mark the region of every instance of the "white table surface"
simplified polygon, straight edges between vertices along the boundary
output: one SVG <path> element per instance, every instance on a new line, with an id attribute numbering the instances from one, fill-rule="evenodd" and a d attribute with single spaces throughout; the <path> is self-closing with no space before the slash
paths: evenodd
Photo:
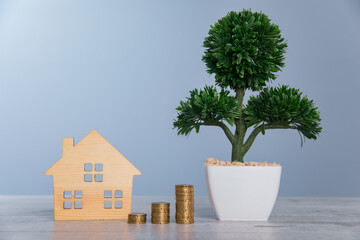
<path id="1" fill-rule="evenodd" d="M 279 198 L 268 222 L 230 222 L 217 220 L 207 197 L 195 197 L 195 225 L 184 225 L 176 224 L 174 218 L 174 197 L 133 197 L 133 212 L 144 212 L 148 214 L 147 225 L 135 225 L 127 224 L 125 220 L 89 221 L 53 221 L 53 215 L 52 196 L 0 196 L 0 240 L 30 239 L 34 240 L 45 239 L 84 239 L 88 240 L 95 239 L 174 239 L 239 239 L 243 240 L 252 239 L 257 240 L 284 239 L 288 240 L 307 239 L 348 240 L 346 239 L 360 240 L 360 198 Z M 171 205 L 171 223 L 166 225 L 156 225 L 150 223 L 150 204 L 157 201 L 169 201 Z"/>

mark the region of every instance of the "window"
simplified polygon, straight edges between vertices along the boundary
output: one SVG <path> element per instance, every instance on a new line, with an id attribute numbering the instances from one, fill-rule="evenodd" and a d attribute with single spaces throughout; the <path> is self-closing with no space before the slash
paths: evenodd
<path id="1" fill-rule="evenodd" d="M 103 171 L 103 164 L 102 163 L 99 163 L 95 164 L 95 171 Z"/>
<path id="2" fill-rule="evenodd" d="M 116 209 L 122 209 L 122 201 L 118 199 L 123 197 L 123 193 L 122 190 L 115 190 L 113 196 L 113 191 L 111 190 L 105 190 L 104 193 L 104 198 L 107 200 L 104 200 L 104 208 L 107 209 L 112 209 L 113 207 Z M 116 201 L 113 201 L 114 200 Z"/>
<path id="3" fill-rule="evenodd" d="M 64 209 L 71 209 L 72 204 L 71 201 L 64 201 L 63 206 Z"/>
<path id="4" fill-rule="evenodd" d="M 74 206 L 74 209 L 82 209 L 82 202 L 81 200 L 83 195 L 81 190 L 75 190 L 74 193 L 74 195 L 72 191 L 64 191 L 63 194 L 64 201 L 63 202 L 63 209 L 72 209 L 72 206 Z M 74 201 L 71 201 L 72 200 Z"/>
<path id="5" fill-rule="evenodd" d="M 84 166 L 84 182 L 91 182 L 95 181 L 96 182 L 103 182 L 103 174 L 101 173 L 103 170 L 103 164 L 101 163 L 91 164 L 93 163 L 85 163 Z M 94 164 L 94 169 L 93 167 Z M 96 175 L 95 173 L 96 171 Z"/>
<path id="6" fill-rule="evenodd" d="M 122 201 L 115 201 L 114 204 L 115 209 L 121 209 L 122 207 Z"/>
<path id="7" fill-rule="evenodd" d="M 72 197 L 72 191 L 64 191 L 64 198 L 68 198 L 67 199 Z"/>
<path id="8" fill-rule="evenodd" d="M 115 190 L 115 198 L 122 198 L 122 190 Z"/>
<path id="9" fill-rule="evenodd" d="M 105 190 L 104 193 L 104 198 L 112 198 L 112 191 L 110 190 Z"/>
<path id="10" fill-rule="evenodd" d="M 82 209 L 82 201 L 74 201 L 74 208 L 77 209 Z"/>
<path id="11" fill-rule="evenodd" d="M 104 208 L 107 209 L 111 209 L 112 207 L 112 201 L 104 201 Z"/>
<path id="12" fill-rule="evenodd" d="M 92 174 L 84 174 L 84 181 L 87 182 L 92 182 Z"/>
<path id="13" fill-rule="evenodd" d="M 102 182 L 103 180 L 103 174 L 95 174 L 95 182 Z"/>
<path id="14" fill-rule="evenodd" d="M 82 198 L 82 191 L 74 191 L 74 194 L 75 198 Z"/>
<path id="15" fill-rule="evenodd" d="M 90 163 L 85 163 L 84 166 L 84 171 L 88 171 L 89 172 L 90 171 L 91 173 L 92 169 L 92 164 Z"/>

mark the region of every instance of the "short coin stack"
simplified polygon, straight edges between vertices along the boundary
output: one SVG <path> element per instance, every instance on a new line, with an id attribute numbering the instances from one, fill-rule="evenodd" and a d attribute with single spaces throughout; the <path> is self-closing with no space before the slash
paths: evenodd
<path id="1" fill-rule="evenodd" d="M 176 185 L 175 187 L 176 201 L 176 223 L 183 224 L 193 224 L 194 222 L 194 186 L 192 185 Z"/>
<path id="2" fill-rule="evenodd" d="M 170 203 L 164 202 L 153 202 L 151 206 L 151 223 L 156 224 L 169 224 L 170 222 Z"/>
<path id="3" fill-rule="evenodd" d="M 146 222 L 146 218 L 147 214 L 141 213 L 130 213 L 128 216 L 128 223 L 131 224 L 145 224 Z"/>

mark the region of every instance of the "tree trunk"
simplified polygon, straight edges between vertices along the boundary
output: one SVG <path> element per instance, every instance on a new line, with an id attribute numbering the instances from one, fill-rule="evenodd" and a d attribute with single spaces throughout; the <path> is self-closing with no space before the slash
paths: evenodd
<path id="1" fill-rule="evenodd" d="M 236 128 L 234 136 L 234 140 L 232 144 L 232 162 L 244 162 L 244 157 L 245 153 L 244 148 L 244 139 L 247 129 L 246 123 L 242 116 L 240 118 L 236 119 L 235 120 L 235 124 Z M 241 87 L 243 88 L 240 88 L 236 89 L 236 98 L 240 107 L 238 110 L 239 113 L 242 113 L 243 109 L 243 100 L 245 93 L 245 88 Z"/>
<path id="2" fill-rule="evenodd" d="M 244 162 L 244 154 L 245 156 L 244 148 L 243 144 L 237 139 L 232 146 L 232 162 Z"/>

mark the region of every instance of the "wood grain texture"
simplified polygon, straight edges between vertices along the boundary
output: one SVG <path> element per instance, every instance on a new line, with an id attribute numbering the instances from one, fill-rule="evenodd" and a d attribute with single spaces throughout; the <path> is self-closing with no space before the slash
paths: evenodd
<path id="1" fill-rule="evenodd" d="M 54 198 L 54 220 L 85 220 L 108 219 L 126 219 L 131 210 L 133 175 L 141 175 L 141 172 L 95 130 L 93 130 L 74 147 L 74 138 L 63 138 L 63 157 L 44 173 L 53 176 Z M 114 198 L 114 190 L 122 190 L 122 198 Z M 122 201 L 122 209 L 117 209 L 113 206 L 115 201 Z M 64 198 L 64 191 L 72 191 L 72 198 L 68 199 Z M 74 191 L 82 191 L 82 198 L 74 199 Z M 112 205 L 111 209 L 104 209 L 104 201 L 111 201 Z M 80 201 L 82 205 L 81 209 L 74 209 L 74 201 Z M 112 198 L 104 198 L 104 192 L 104 191 L 112 191 Z M 71 209 L 64 209 L 64 201 L 71 201 Z M 100 174 L 103 178 L 101 182 L 95 182 L 95 174 Z M 102 164 L 103 167 L 102 171 L 95 171 L 95 164 Z M 84 177 L 85 173 L 91 175 L 91 182 L 85 182 Z M 84 164 L 92 164 L 91 171 L 85 171 Z"/>

